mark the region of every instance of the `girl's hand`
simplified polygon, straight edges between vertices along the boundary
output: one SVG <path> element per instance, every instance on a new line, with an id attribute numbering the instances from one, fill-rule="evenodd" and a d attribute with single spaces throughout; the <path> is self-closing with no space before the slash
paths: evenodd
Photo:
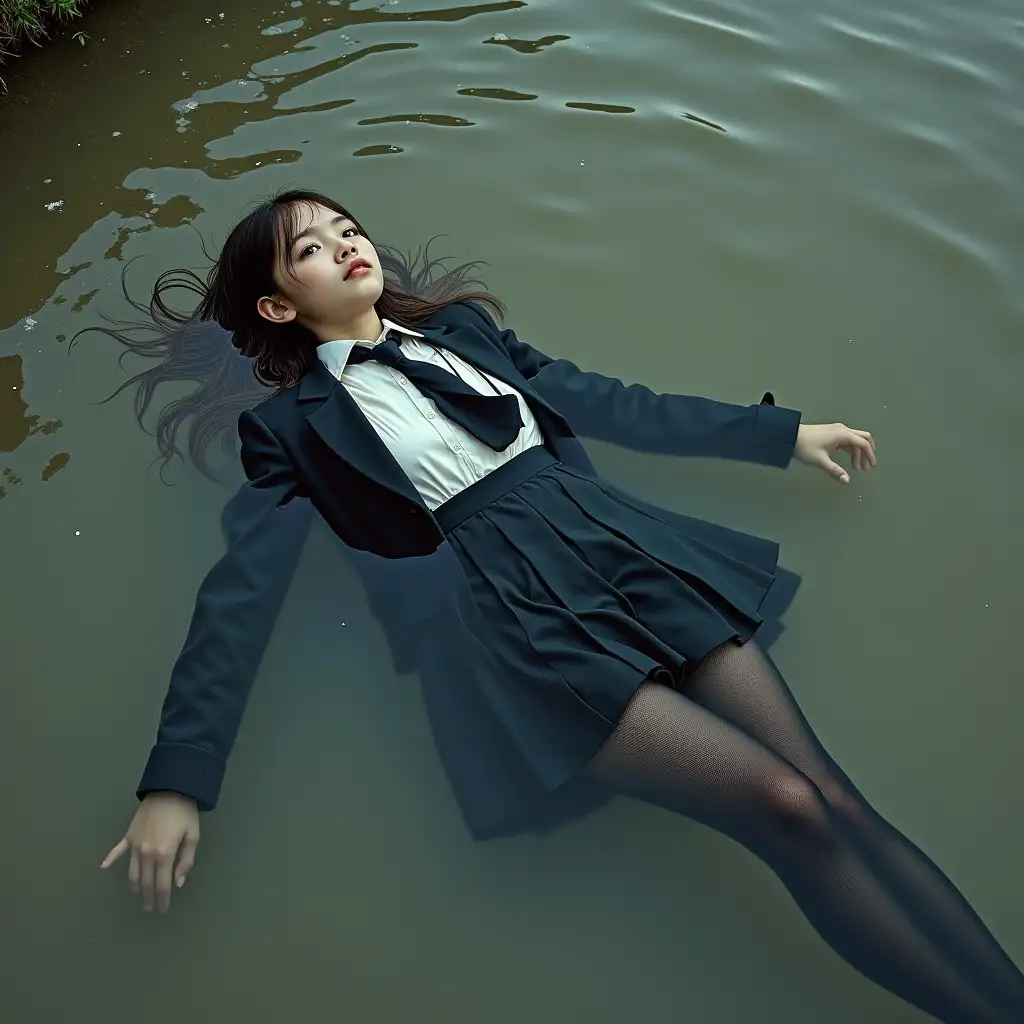
<path id="1" fill-rule="evenodd" d="M 850 428 L 840 423 L 827 424 L 803 424 L 799 426 L 794 455 L 796 459 L 806 464 L 819 467 L 841 483 L 850 483 L 849 474 L 838 464 L 830 458 L 830 454 L 842 449 L 850 455 L 852 466 L 854 470 L 866 470 L 876 465 L 875 444 L 870 432 Z"/>
<path id="2" fill-rule="evenodd" d="M 173 881 L 180 889 L 192 867 L 200 834 L 198 808 L 194 800 L 174 792 L 154 792 L 148 794 L 140 804 L 126 834 L 104 859 L 100 867 L 105 870 L 130 851 L 128 876 L 131 889 L 137 893 L 141 891 L 144 911 L 152 911 L 155 905 L 162 914 L 168 909 Z"/>

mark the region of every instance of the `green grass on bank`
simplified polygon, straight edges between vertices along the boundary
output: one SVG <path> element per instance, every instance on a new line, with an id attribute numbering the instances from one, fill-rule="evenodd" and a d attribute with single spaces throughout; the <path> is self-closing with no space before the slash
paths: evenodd
<path id="1" fill-rule="evenodd" d="M 27 43 L 39 45 L 55 27 L 78 18 L 87 0 L 0 0 L 0 64 Z"/>

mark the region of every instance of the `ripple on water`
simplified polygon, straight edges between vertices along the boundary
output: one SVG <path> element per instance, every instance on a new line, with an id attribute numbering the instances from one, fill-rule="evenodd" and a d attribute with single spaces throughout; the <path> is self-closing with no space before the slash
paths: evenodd
<path id="1" fill-rule="evenodd" d="M 848 21 L 828 14 L 821 14 L 816 17 L 819 24 L 849 43 L 868 51 L 881 50 L 903 52 L 907 49 L 903 42 L 891 35 L 874 31 L 855 25 Z"/>
<path id="2" fill-rule="evenodd" d="M 450 115 L 419 113 L 417 114 L 397 114 L 361 119 L 356 123 L 361 126 L 370 126 L 383 124 L 400 123 L 404 124 L 419 123 L 443 127 L 465 127 L 472 126 L 476 123 L 463 118 Z"/>
<path id="3" fill-rule="evenodd" d="M 700 44 L 706 55 L 717 53 L 722 55 L 735 54 L 746 55 L 777 49 L 779 45 L 777 38 L 762 30 L 721 19 L 721 10 L 716 8 L 716 16 L 704 15 L 688 10 L 682 10 L 671 7 L 659 1 L 649 4 L 649 10 L 682 23 L 687 36 Z"/>
<path id="4" fill-rule="evenodd" d="M 538 99 L 538 94 L 518 92 L 514 90 L 499 88 L 463 88 L 457 90 L 458 95 L 479 98 L 509 101 L 526 101 Z"/>
<path id="5" fill-rule="evenodd" d="M 381 144 L 367 146 L 353 152 L 353 157 L 361 157 L 391 155 L 399 154 L 404 152 L 404 148 L 394 145 Z"/>
<path id="6" fill-rule="evenodd" d="M 822 14 L 817 19 L 820 24 L 850 46 L 874 56 L 892 56 L 916 64 L 935 81 L 947 83 L 957 88 L 969 87 L 1001 88 L 1004 82 L 995 72 L 961 56 L 936 47 L 921 40 L 900 38 L 887 32 L 872 30 L 835 16 Z"/>
<path id="7" fill-rule="evenodd" d="M 220 159 L 210 158 L 204 166 L 204 171 L 210 178 L 218 180 L 229 180 L 262 167 L 277 164 L 289 164 L 298 162 L 304 154 L 299 150 L 276 150 Z"/>
<path id="8" fill-rule="evenodd" d="M 971 151 L 965 148 L 954 136 L 935 125 L 882 112 L 877 112 L 872 125 L 881 137 L 879 141 L 889 153 L 898 154 L 933 169 L 938 166 L 947 165 L 975 176 L 984 172 L 977 162 L 971 159 Z"/>
<path id="9" fill-rule="evenodd" d="M 527 54 L 536 54 L 558 42 L 568 40 L 572 37 L 565 35 L 549 35 L 536 40 L 510 38 L 502 33 L 497 33 L 491 38 L 484 40 L 484 44 L 506 46 L 520 53 Z"/>
<path id="10" fill-rule="evenodd" d="M 847 98 L 845 93 L 837 84 L 792 68 L 777 67 L 765 69 L 769 82 L 786 92 L 788 101 L 793 104 L 798 104 L 803 108 L 814 110 L 833 107 L 842 104 Z"/>
<path id="11" fill-rule="evenodd" d="M 636 108 L 629 106 L 603 103 L 580 101 L 569 101 L 565 103 L 565 107 L 576 110 L 615 114 L 631 114 L 636 113 Z"/>
<path id="12" fill-rule="evenodd" d="M 880 234 L 886 236 L 888 244 L 899 247 L 934 276 L 936 285 L 945 280 L 971 280 L 985 288 L 1002 291 L 1009 279 L 1006 268 L 995 249 L 973 236 L 933 214 L 911 204 L 903 198 L 890 194 L 876 194 L 868 198 L 866 210 L 867 216 L 878 224 Z"/>

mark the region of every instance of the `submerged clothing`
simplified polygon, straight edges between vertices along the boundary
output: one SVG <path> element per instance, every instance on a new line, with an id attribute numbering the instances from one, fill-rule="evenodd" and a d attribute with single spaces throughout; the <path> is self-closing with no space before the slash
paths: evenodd
<path id="1" fill-rule="evenodd" d="M 777 544 L 641 503 L 598 477 L 575 432 L 645 451 L 722 457 L 784 468 L 793 452 L 800 414 L 768 403 L 744 407 L 678 395 L 662 395 L 551 359 L 496 327 L 479 306 L 455 303 L 421 331 L 428 344 L 522 398 L 524 430 L 538 429 L 544 444 L 526 446 L 431 509 L 425 478 L 393 452 L 359 397 L 317 360 L 299 383 L 241 416 L 242 461 L 250 481 L 239 503 L 252 516 L 201 589 L 187 644 L 174 671 L 157 739 L 138 792 L 169 788 L 192 796 L 206 809 L 213 807 L 266 635 L 252 636 L 272 622 L 288 579 L 288 543 L 279 539 L 280 559 L 261 553 L 259 531 L 279 529 L 296 502 L 306 497 L 348 549 L 392 645 L 396 667 L 419 671 L 439 752 L 468 826 L 478 838 L 524 826 L 570 783 L 614 728 L 630 698 L 648 675 L 676 683 L 689 665 L 726 638 L 747 639 L 765 618 L 764 602 L 776 579 Z M 438 466 L 462 463 L 450 446 L 437 443 Z M 423 410 L 409 398 L 406 413 L 423 421 Z"/>

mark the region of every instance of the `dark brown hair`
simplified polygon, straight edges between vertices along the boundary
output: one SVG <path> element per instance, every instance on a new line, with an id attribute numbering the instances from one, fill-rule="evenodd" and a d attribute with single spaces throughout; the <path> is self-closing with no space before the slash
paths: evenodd
<path id="1" fill-rule="evenodd" d="M 144 319 L 132 323 L 107 319 L 108 327 L 89 327 L 74 336 L 96 330 L 117 339 L 129 353 L 153 360 L 156 364 L 133 375 L 106 400 L 133 386 L 135 413 L 141 427 L 159 385 L 185 381 L 196 385 L 187 395 L 172 400 L 158 412 L 155 434 L 163 470 L 175 457 L 186 458 L 178 444 L 179 431 L 187 429 L 187 456 L 204 475 L 214 477 L 207 455 L 210 444 L 219 438 L 225 452 L 235 451 L 237 415 L 274 393 L 297 384 L 316 356 L 317 338 L 299 323 L 273 324 L 258 314 L 257 300 L 278 290 L 272 275 L 279 250 L 288 262 L 301 205 L 319 204 L 349 218 L 364 237 L 369 237 L 350 212 L 331 198 L 308 189 L 281 191 L 264 201 L 233 228 L 205 281 L 191 270 L 167 270 L 158 277 L 148 304 L 130 297 L 124 270 L 121 283 L 125 298 Z M 429 245 L 407 256 L 387 246 L 376 245 L 384 276 L 384 291 L 375 306 L 378 315 L 410 327 L 420 326 L 451 303 L 472 301 L 486 305 L 500 318 L 505 307 L 472 275 L 481 264 L 473 262 L 447 269 L 445 259 L 430 258 Z M 198 304 L 188 313 L 172 307 L 167 296 L 177 290 L 198 296 Z"/>

